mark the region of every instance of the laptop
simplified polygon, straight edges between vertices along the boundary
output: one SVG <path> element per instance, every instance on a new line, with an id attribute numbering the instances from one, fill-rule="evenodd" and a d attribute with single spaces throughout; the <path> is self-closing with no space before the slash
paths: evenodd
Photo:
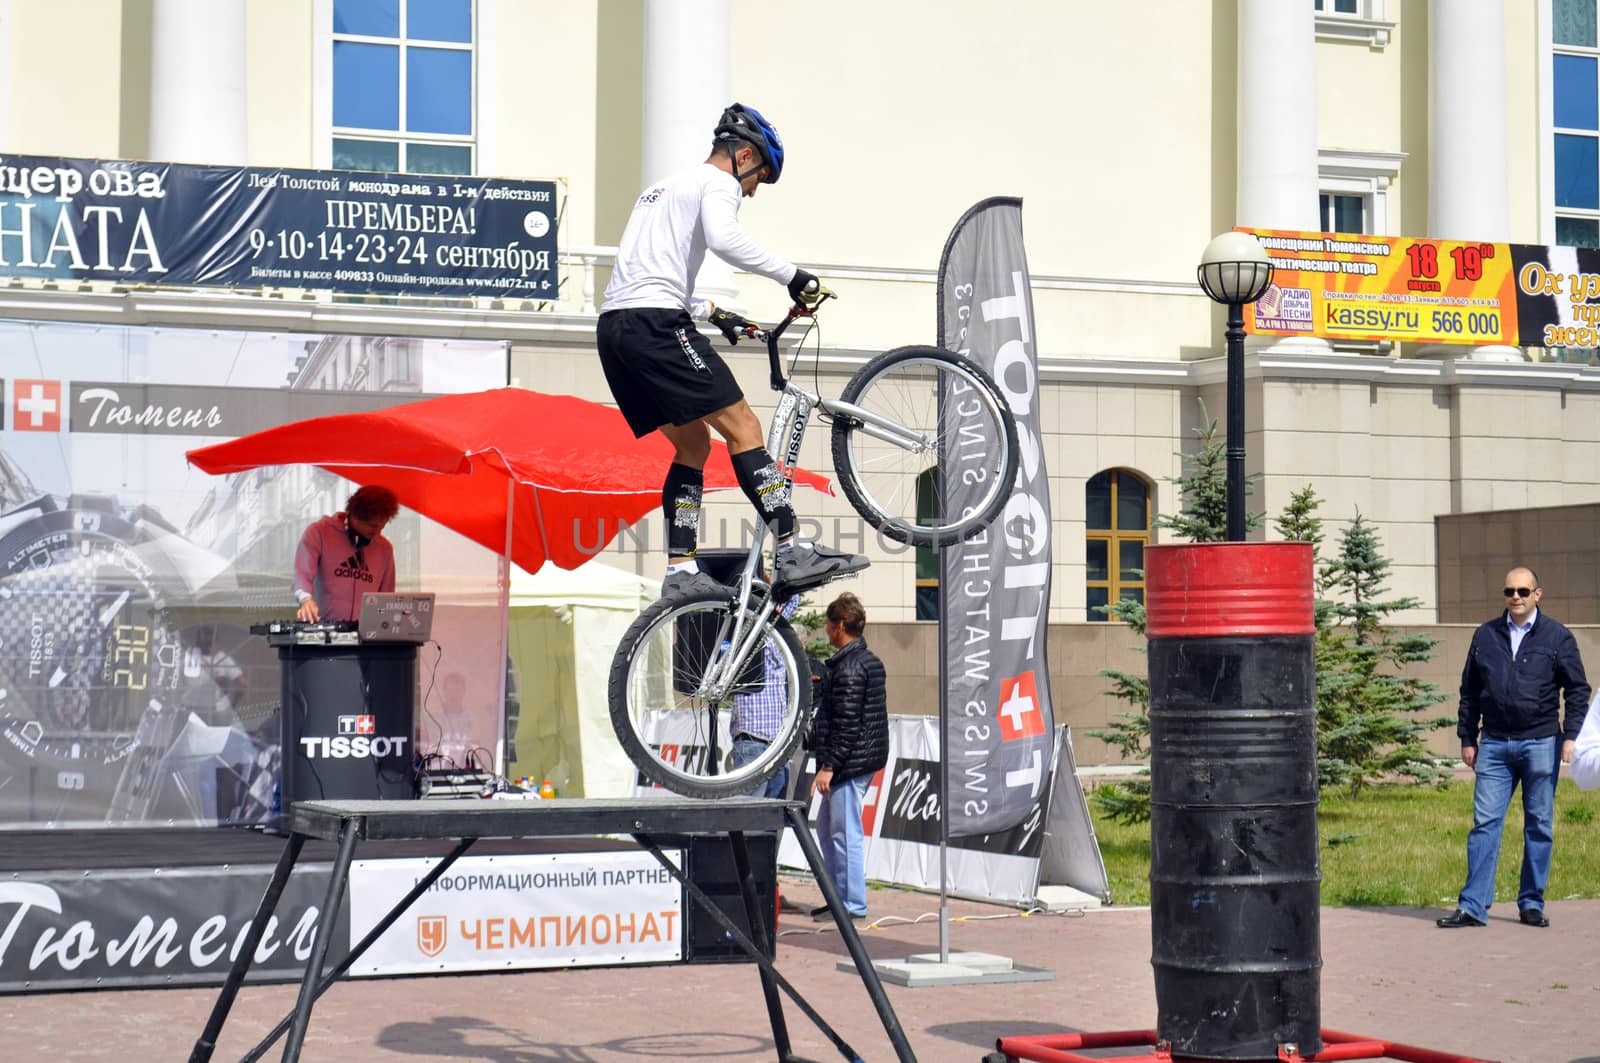
<path id="1" fill-rule="evenodd" d="M 430 639 L 435 595 L 431 593 L 368 593 L 363 596 L 358 628 L 360 641 L 366 643 L 425 643 Z"/>

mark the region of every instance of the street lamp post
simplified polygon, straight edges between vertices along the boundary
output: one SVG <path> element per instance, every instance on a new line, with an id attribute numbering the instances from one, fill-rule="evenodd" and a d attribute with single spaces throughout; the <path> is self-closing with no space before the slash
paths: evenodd
<path id="1" fill-rule="evenodd" d="M 1231 231 L 1215 237 L 1204 249 L 1196 277 L 1209 298 L 1228 307 L 1226 339 L 1226 529 L 1228 541 L 1244 541 L 1246 532 L 1245 502 L 1244 349 L 1243 305 L 1259 300 L 1271 283 L 1273 267 L 1259 241 L 1253 234 Z"/>

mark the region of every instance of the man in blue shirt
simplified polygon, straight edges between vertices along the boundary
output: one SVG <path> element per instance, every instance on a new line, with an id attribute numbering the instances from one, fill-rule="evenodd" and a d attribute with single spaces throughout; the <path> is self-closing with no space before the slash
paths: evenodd
<path id="1" fill-rule="evenodd" d="M 731 759 L 736 768 L 760 758 L 782 726 L 787 708 L 786 693 L 787 672 L 784 661 L 770 639 L 764 649 L 764 683 L 758 691 L 736 694 L 730 720 L 730 731 L 732 736 Z M 748 796 L 783 799 L 787 797 L 790 769 L 787 762 L 765 783 L 749 791 Z M 793 619 L 800 599 L 797 595 L 791 597 L 779 610 L 784 619 Z"/>
<path id="2" fill-rule="evenodd" d="M 1564 626 L 1539 612 L 1542 591 L 1534 571 L 1521 566 L 1507 573 L 1504 589 L 1506 612 L 1475 631 L 1461 679 L 1458 731 L 1464 763 L 1475 770 L 1474 821 L 1467 843 L 1468 870 L 1455 912 L 1436 921 L 1441 928 L 1483 927 L 1493 900 L 1502 824 L 1516 786 L 1522 786 L 1524 814 L 1524 847 L 1518 902 L 1520 922 L 1537 928 L 1550 925 L 1543 911 L 1553 840 L 1553 807 L 1559 760 L 1569 764 L 1590 702 L 1590 690 L 1574 637 Z"/>

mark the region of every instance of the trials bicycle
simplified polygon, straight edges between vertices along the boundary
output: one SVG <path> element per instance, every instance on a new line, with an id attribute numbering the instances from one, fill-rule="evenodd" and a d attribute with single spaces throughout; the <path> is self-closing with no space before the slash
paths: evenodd
<path id="1" fill-rule="evenodd" d="M 758 529 L 737 583 L 723 592 L 708 591 L 657 600 L 634 621 L 618 646 L 609 675 L 611 723 L 623 748 L 644 777 L 678 794 L 706 798 L 733 796 L 760 786 L 788 762 L 810 723 L 812 679 L 802 640 L 780 610 L 791 595 L 810 586 L 773 585 L 759 577 L 766 528 Z M 1017 432 L 1011 411 L 996 383 L 976 363 L 931 345 L 900 347 L 874 357 L 850 378 L 839 399 L 828 399 L 798 386 L 792 378 L 807 337 L 795 345 L 786 376 L 779 350 L 780 337 L 798 320 L 814 321 L 815 310 L 835 295 L 824 287 L 810 307 L 798 303 L 770 330 L 751 325 L 743 334 L 766 342 L 773 390 L 781 393 L 768 431 L 767 451 L 779 459 L 792 491 L 793 471 L 812 412 L 831 422 L 833 466 L 846 496 L 857 512 L 885 536 L 917 547 L 939 547 L 977 536 L 996 518 L 1012 494 L 1019 464 Z M 735 765 L 725 718 L 739 696 L 759 696 L 782 703 L 779 730 L 756 760 Z"/>

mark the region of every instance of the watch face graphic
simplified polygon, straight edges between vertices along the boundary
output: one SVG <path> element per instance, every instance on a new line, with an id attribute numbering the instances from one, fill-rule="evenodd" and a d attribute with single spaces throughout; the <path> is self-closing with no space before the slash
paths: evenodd
<path id="1" fill-rule="evenodd" d="M 143 528 L 102 506 L 57 507 L 41 499 L 24 520 L 13 510 L 9 530 L 0 537 L 0 800 L 6 819 L 23 818 L 34 821 L 103 820 L 136 747 L 141 722 L 151 709 L 173 702 L 182 678 L 182 646 L 166 612 L 168 589 L 183 586 L 159 545 Z"/>
<path id="2" fill-rule="evenodd" d="M 0 540 L 0 715 L 37 721 L 47 733 L 105 734 L 134 732 L 151 700 L 168 697 L 181 678 L 181 645 L 165 614 L 165 587 L 174 585 L 159 550 L 140 542 L 134 526 L 114 514 L 83 510 L 45 512 Z"/>

